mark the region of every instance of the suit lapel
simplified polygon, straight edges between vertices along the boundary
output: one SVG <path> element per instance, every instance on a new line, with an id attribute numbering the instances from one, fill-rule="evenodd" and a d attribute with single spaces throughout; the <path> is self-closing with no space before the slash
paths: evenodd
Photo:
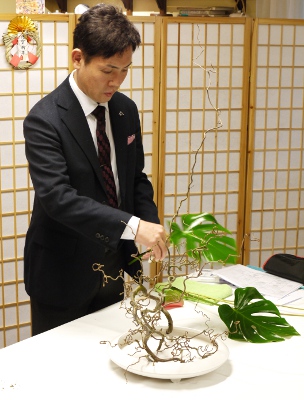
<path id="1" fill-rule="evenodd" d="M 60 97 L 58 104 L 61 110 L 61 116 L 63 121 L 82 149 L 93 168 L 101 184 L 105 190 L 104 183 L 100 172 L 100 168 L 98 159 L 90 130 L 84 114 L 79 102 L 71 88 L 67 79 L 63 84 L 63 93 Z"/>

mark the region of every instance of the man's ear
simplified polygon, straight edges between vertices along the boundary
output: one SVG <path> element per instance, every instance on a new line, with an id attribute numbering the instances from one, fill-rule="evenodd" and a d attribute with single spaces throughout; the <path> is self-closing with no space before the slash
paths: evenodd
<path id="1" fill-rule="evenodd" d="M 78 48 L 76 48 L 72 50 L 72 62 L 75 69 L 78 69 L 80 66 L 82 60 L 84 59 L 82 51 Z"/>

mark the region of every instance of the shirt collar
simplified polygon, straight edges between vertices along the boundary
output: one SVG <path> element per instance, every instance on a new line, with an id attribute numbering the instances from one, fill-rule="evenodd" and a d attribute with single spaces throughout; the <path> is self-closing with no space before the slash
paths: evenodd
<path id="1" fill-rule="evenodd" d="M 75 80 L 73 74 L 74 76 L 75 69 L 69 76 L 69 81 L 70 85 L 80 104 L 83 110 L 86 117 L 92 113 L 98 104 L 104 106 L 108 112 L 108 102 L 104 103 L 97 103 L 88 96 L 83 92 L 81 90 L 78 86 Z"/>

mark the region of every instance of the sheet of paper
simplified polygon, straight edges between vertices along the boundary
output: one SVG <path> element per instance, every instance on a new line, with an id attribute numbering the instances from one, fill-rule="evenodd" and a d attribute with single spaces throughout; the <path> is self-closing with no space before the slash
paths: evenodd
<path id="1" fill-rule="evenodd" d="M 270 296 L 265 296 L 267 299 L 275 303 L 277 306 L 282 305 L 292 305 L 299 300 L 300 300 L 304 299 L 304 291 L 303 289 L 299 289 L 279 299 L 275 298 L 273 298 Z"/>
<path id="2" fill-rule="evenodd" d="M 272 297 L 276 299 L 280 299 L 295 291 L 300 288 L 302 284 L 279 277 L 265 272 L 265 273 L 249 268 L 243 265 L 238 264 L 229 267 L 225 267 L 214 271 L 220 278 L 238 287 L 254 287 L 263 295 Z"/>

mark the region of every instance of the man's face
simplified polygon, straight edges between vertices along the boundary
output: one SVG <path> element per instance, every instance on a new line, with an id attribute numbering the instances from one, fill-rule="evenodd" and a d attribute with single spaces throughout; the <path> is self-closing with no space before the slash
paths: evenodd
<path id="1" fill-rule="evenodd" d="M 73 66 L 76 70 L 74 78 L 78 86 L 85 94 L 98 103 L 108 102 L 123 82 L 128 72 L 128 70 L 132 62 L 132 57 L 133 53 L 131 45 L 124 53 L 115 55 L 107 59 L 100 57 L 93 57 L 89 63 L 85 64 L 85 60 L 82 51 L 79 49 L 74 49 L 72 53 Z"/>

